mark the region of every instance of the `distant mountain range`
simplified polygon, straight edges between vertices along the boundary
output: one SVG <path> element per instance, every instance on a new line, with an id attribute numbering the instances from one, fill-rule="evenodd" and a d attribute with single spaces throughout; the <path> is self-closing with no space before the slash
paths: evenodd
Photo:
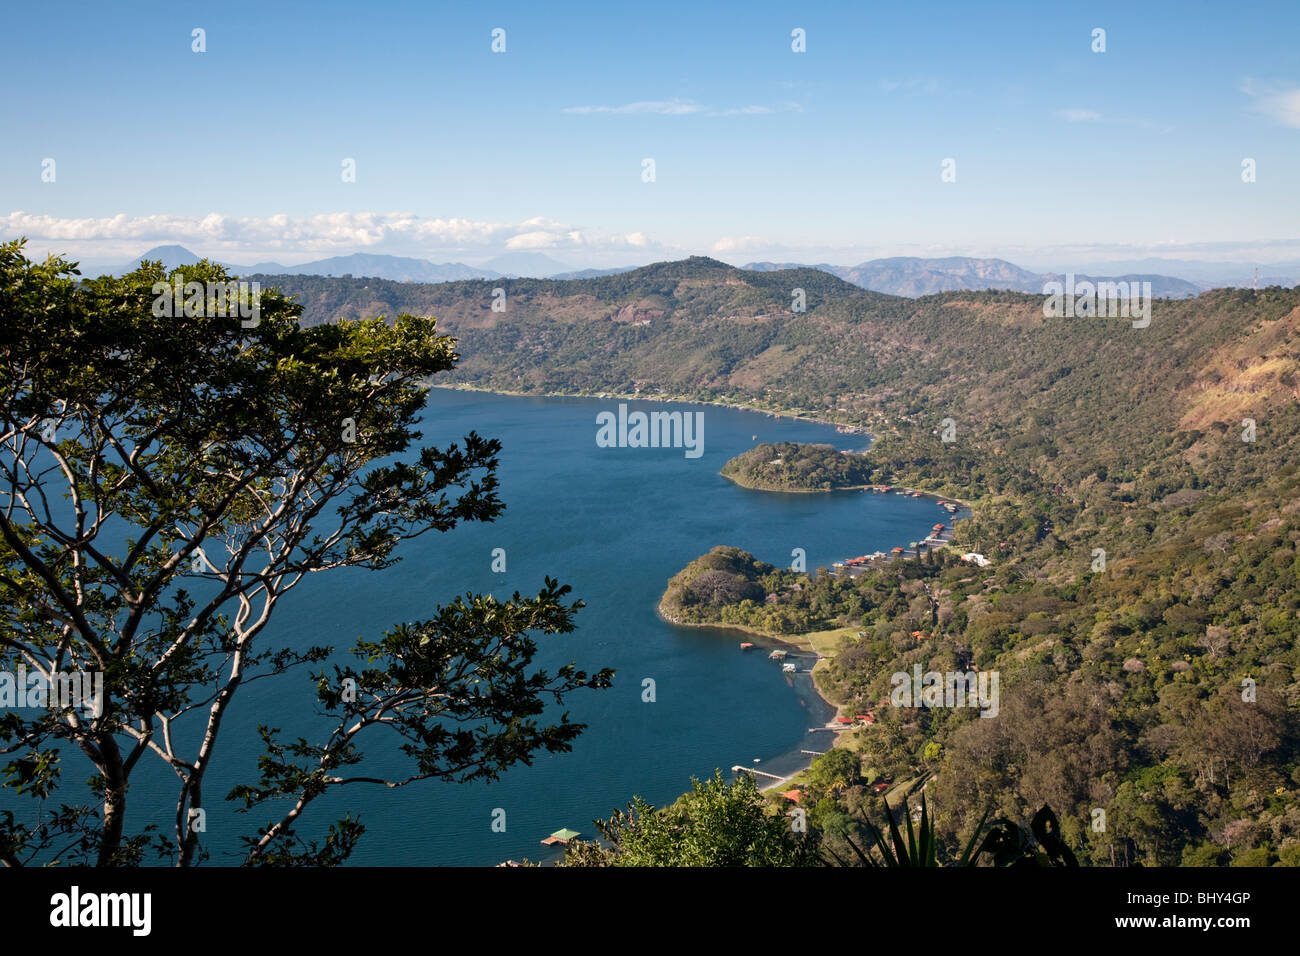
<path id="1" fill-rule="evenodd" d="M 1041 294 L 1046 282 L 1065 278 L 1061 273 L 1031 271 L 1002 259 L 961 257 L 932 258 L 898 257 L 869 260 L 853 266 L 763 262 L 748 263 L 743 269 L 760 272 L 810 268 L 826 272 L 863 289 L 911 298 L 950 291 L 1011 290 Z M 459 262 L 437 263 L 424 259 L 364 253 L 332 257 L 291 266 L 268 260 L 247 265 L 222 263 L 238 275 L 299 275 L 368 277 L 400 282 L 438 283 L 471 279 L 528 278 L 579 280 L 620 274 L 638 267 L 572 270 L 563 263 L 541 253 L 517 252 L 501 255 L 476 268 Z M 1214 264 L 1189 260 L 1148 259 L 1105 264 L 1115 271 L 1075 274 L 1076 281 L 1150 282 L 1153 296 L 1167 298 L 1193 297 L 1209 288 L 1251 285 L 1254 267 L 1239 263 Z M 141 259 L 161 260 L 167 269 L 195 263 L 200 257 L 180 244 L 153 247 L 139 257 L 107 271 L 117 275 L 133 269 Z M 1300 262 L 1269 265 L 1259 279 L 1259 286 L 1294 286 L 1300 279 Z M 1185 267 L 1192 280 L 1150 270 L 1164 267 Z"/>
<path id="2" fill-rule="evenodd" d="M 1062 274 L 1032 272 L 1004 260 L 961 257 L 933 258 L 897 257 L 872 260 L 850 267 L 821 264 L 811 267 L 828 272 L 867 290 L 908 297 L 915 297 L 950 291 L 1011 290 L 1042 294 L 1044 282 L 1064 280 Z M 1128 273 L 1114 276 L 1075 273 L 1076 281 L 1107 281 L 1150 282 L 1152 294 L 1157 297 L 1180 298 L 1197 295 L 1209 287 L 1178 278 L 1155 274 Z M 775 271 L 809 266 L 791 263 L 755 262 L 743 268 L 756 271 Z"/>
<path id="3" fill-rule="evenodd" d="M 328 275 L 339 276 L 347 275 L 381 277 L 396 281 L 423 282 L 436 282 L 483 278 L 498 278 L 501 274 L 495 271 L 474 268 L 458 262 L 440 264 L 420 259 L 382 255 L 358 253 L 347 256 L 338 256 L 292 266 L 284 266 L 274 262 L 262 262 L 246 267 L 231 266 L 232 271 L 249 274 Z"/>
<path id="4" fill-rule="evenodd" d="M 1300 283 L 1300 260 L 1290 260 L 1259 265 L 1251 262 L 1213 262 L 1181 259 L 1145 258 L 1096 263 L 1091 266 L 1096 270 L 1111 273 L 1136 272 L 1178 276 L 1206 288 L 1220 287 L 1249 287 L 1255 282 L 1255 271 L 1258 267 L 1258 284 L 1260 288 L 1276 285 L 1290 287 Z"/>
<path id="5" fill-rule="evenodd" d="M 437 282 L 484 278 L 502 278 L 503 272 L 471 267 L 462 263 L 436 263 L 426 260 L 396 256 L 356 253 L 351 255 L 332 257 L 296 265 L 285 265 L 271 260 L 245 265 L 221 262 L 232 272 L 242 276 L 255 275 L 301 275 L 377 277 L 406 282 Z M 165 245 L 155 247 L 112 270 L 113 275 L 132 271 L 142 259 L 161 260 L 167 270 L 197 262 L 200 257 L 182 245 Z"/>
<path id="6" fill-rule="evenodd" d="M 499 276 L 512 277 L 547 278 L 555 277 L 557 274 L 571 272 L 573 267 L 540 253 L 526 252 L 513 252 L 498 256 L 483 264 L 483 268 L 495 271 Z"/>
<path id="7" fill-rule="evenodd" d="M 557 280 L 569 280 L 595 278 L 620 274 L 632 271 L 641 267 L 635 266 L 606 269 L 587 269 L 578 271 L 556 274 L 548 277 Z"/>
<path id="8" fill-rule="evenodd" d="M 296 265 L 286 265 L 273 261 L 264 261 L 246 265 L 222 262 L 230 271 L 240 275 L 302 275 L 372 277 L 394 281 L 431 283 L 475 279 L 534 277 L 586 278 L 617 273 L 623 269 L 570 271 L 571 267 L 540 253 L 519 252 L 498 256 L 478 268 L 457 262 L 437 263 L 428 260 L 388 255 L 359 253 L 322 259 Z M 173 244 L 154 247 L 138 257 L 107 270 L 116 275 L 133 270 L 142 259 L 161 260 L 167 270 L 197 262 L 200 257 L 185 247 Z"/>

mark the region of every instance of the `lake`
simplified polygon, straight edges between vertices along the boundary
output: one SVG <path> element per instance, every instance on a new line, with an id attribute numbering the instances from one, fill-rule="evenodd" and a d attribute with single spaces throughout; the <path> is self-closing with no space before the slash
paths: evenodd
<path id="1" fill-rule="evenodd" d="M 783 775 L 801 764 L 800 749 L 825 750 L 828 734 L 810 734 L 834 713 L 812 691 L 807 674 L 788 675 L 763 652 L 741 653 L 737 632 L 675 627 L 661 620 L 654 610 L 668 579 L 714 545 L 736 545 L 773 564 L 789 566 L 793 548 L 805 549 L 808 569 L 922 538 L 941 515 L 931 499 L 862 493 L 788 494 L 744 490 L 717 474 L 727 459 L 762 441 L 827 442 L 859 450 L 866 441 L 829 426 L 714 406 L 628 402 L 629 410 L 703 412 L 702 455 L 689 458 L 681 448 L 598 447 L 597 415 L 618 410 L 619 400 L 517 397 L 437 388 L 431 393 L 422 427 L 425 443 L 448 444 L 471 430 L 501 440 L 499 494 L 507 509 L 500 519 L 410 541 L 400 548 L 401 564 L 381 572 L 343 571 L 311 576 L 283 600 L 258 646 L 328 644 L 344 649 L 397 623 L 431 616 L 434 606 L 469 592 L 536 594 L 547 575 L 573 587 L 572 598 L 586 601 L 573 634 L 541 638 L 537 664 L 551 671 L 571 659 L 588 672 L 609 666 L 617 671 L 612 689 L 574 693 L 565 703 L 573 719 L 590 725 L 568 754 L 545 755 L 509 771 L 498 782 L 460 785 L 424 781 L 398 790 L 355 784 L 312 805 L 299 828 L 302 836 L 318 836 L 330 822 L 351 811 L 368 828 L 350 862 L 365 865 L 490 865 L 508 859 L 555 860 L 561 855 L 538 842 L 561 827 L 595 838 L 592 818 L 607 817 L 636 794 L 659 806 L 690 788 L 690 779 L 741 764 Z M 237 863 L 240 839 L 271 818 L 270 807 L 240 815 L 223 798 L 233 784 L 254 780 L 259 723 L 310 736 L 314 727 L 313 694 L 305 670 L 244 686 L 227 716 L 206 787 L 208 864 Z M 132 780 L 130 830 L 150 821 L 171 832 L 176 785 L 170 772 L 145 759 Z M 400 762 L 382 748 L 392 741 L 381 734 L 362 740 L 366 771 L 400 773 Z M 492 572 L 492 551 L 505 549 L 507 572 Z M 655 681 L 655 702 L 641 699 L 645 678 Z M 506 832 L 493 832 L 494 812 L 504 810 Z M 66 799 L 83 774 L 68 773 Z"/>

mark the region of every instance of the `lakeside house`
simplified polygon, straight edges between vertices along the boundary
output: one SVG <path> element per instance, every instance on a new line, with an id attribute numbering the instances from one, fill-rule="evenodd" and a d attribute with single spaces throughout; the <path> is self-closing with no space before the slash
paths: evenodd
<path id="1" fill-rule="evenodd" d="M 853 577 L 871 568 L 881 566 L 894 559 L 905 559 L 909 557 L 922 557 L 926 552 L 949 544 L 955 529 L 949 529 L 945 523 L 934 523 L 927 537 L 912 545 L 912 550 L 900 546 L 892 548 L 888 554 L 878 551 L 873 554 L 847 558 L 832 564 L 831 571 L 835 574 L 843 574 Z M 955 503 L 940 498 L 939 504 L 952 514 L 957 510 Z M 887 492 L 891 490 L 891 486 L 885 485 L 869 486 L 872 490 Z M 893 489 L 896 494 L 908 495 L 908 491 L 901 489 Z M 917 497 L 924 493 L 913 491 L 912 496 Z"/>
<path id="2" fill-rule="evenodd" d="M 982 568 L 989 566 L 992 562 L 980 553 L 970 552 L 961 556 L 962 562 L 972 563 Z"/>

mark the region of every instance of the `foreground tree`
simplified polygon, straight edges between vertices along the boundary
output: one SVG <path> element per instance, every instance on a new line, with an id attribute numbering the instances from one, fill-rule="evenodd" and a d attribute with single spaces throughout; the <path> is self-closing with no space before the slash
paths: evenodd
<path id="1" fill-rule="evenodd" d="M 820 793 L 833 794 L 857 783 L 861 776 L 861 766 L 858 754 L 845 748 L 836 747 L 814 759 L 809 766 L 807 777 L 810 785 Z"/>
<path id="2" fill-rule="evenodd" d="M 338 822 L 320 843 L 303 841 L 293 829 L 311 802 L 332 789 L 362 783 L 401 786 L 421 779 L 489 779 L 538 752 L 563 752 L 584 728 L 563 715 L 554 723 L 539 721 L 546 707 L 579 687 L 609 687 L 611 671 L 528 672 L 537 647 L 528 633 L 566 634 L 581 603 L 564 604 L 568 589 L 549 579 L 537 597 L 503 602 L 471 595 L 354 648 L 359 667 L 333 664 L 331 647 L 265 647 L 259 640 L 280 600 L 306 575 L 346 567 L 380 570 L 393 564 L 401 541 L 498 516 L 496 443 L 471 432 L 460 446 L 411 448 L 430 377 L 455 365 L 454 339 L 436 334 L 435 320 L 411 316 L 299 328 L 301 308 L 273 291 L 257 293 L 228 285 L 231 276 L 206 261 L 167 276 L 157 261 L 123 277 L 77 282 L 73 263 L 28 261 L 20 241 L 0 245 L 0 665 L 53 691 L 41 706 L 0 710 L 0 753 L 8 755 L 4 786 L 41 801 L 31 814 L 0 813 L 0 857 L 7 865 L 54 861 L 107 865 L 140 863 L 151 840 L 161 856 L 184 866 L 204 857 L 196 825 L 223 718 L 240 686 L 312 665 L 318 707 L 329 723 L 323 740 L 282 742 L 277 729 L 264 727 L 260 779 L 228 794 L 250 808 L 274 797 L 289 808 L 246 839 L 248 863 L 335 863 L 345 858 L 362 830 L 355 818 Z M 178 780 L 174 820 L 128 829 L 130 777 L 144 757 L 163 760 Z M 361 740 L 376 726 L 397 732 L 411 769 L 392 781 L 347 773 L 361 758 Z M 59 788 L 69 746 L 89 760 L 91 802 L 41 809 Z M 92 696 L 56 692 L 76 674 L 102 675 L 102 692 Z"/>
<path id="3" fill-rule="evenodd" d="M 769 812 L 751 776 L 745 773 L 729 785 L 716 770 L 713 778 L 703 782 L 692 778 L 693 789 L 671 806 L 659 810 L 635 796 L 625 812 L 616 810 L 608 821 L 594 821 L 598 831 L 609 844 L 575 841 L 566 848 L 565 866 L 817 866 L 816 842 L 801 824 L 802 815 L 783 816 Z"/>
<path id="4" fill-rule="evenodd" d="M 1029 833 L 1011 819 L 999 818 L 986 828 L 988 810 L 980 817 L 964 849 L 942 845 L 924 791 L 916 808 L 902 801 L 894 808 L 882 799 L 878 816 L 886 829 L 869 820 L 863 821 L 868 837 L 863 840 L 846 827 L 836 830 L 807 827 L 808 820 L 831 811 L 804 815 L 797 807 L 782 815 L 767 806 L 751 775 L 743 774 L 729 785 L 716 770 L 713 778 L 704 782 L 692 778 L 692 790 L 669 807 L 657 809 L 635 796 L 625 812 L 616 810 L 608 820 L 593 821 L 604 842 L 572 841 L 566 848 L 564 866 L 689 866 L 693 867 L 804 866 L 887 868 L 943 866 L 946 859 L 956 866 L 1077 867 L 1077 859 L 1061 837 L 1057 816 L 1045 806 L 1033 818 Z M 906 830 L 899 828 L 897 817 L 902 817 Z"/>

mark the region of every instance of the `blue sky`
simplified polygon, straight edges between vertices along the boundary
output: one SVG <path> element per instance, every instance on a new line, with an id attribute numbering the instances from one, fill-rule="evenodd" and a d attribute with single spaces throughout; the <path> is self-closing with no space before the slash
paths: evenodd
<path id="1" fill-rule="evenodd" d="M 875 4 L 537 4 L 313 3 L 123 4 L 11 5 L 0 44 L 7 85 L 0 117 L 0 238 L 28 235 L 34 251 L 58 250 L 89 259 L 128 257 L 165 241 L 242 264 L 267 258 L 289 263 L 361 250 L 476 263 L 506 251 L 541 251 L 576 267 L 617 265 L 703 253 L 739 263 L 760 259 L 846 264 L 881 255 L 984 255 L 1055 267 L 1148 256 L 1267 262 L 1300 257 L 1300 3 L 1175 3 Z M 506 53 L 491 52 L 491 30 L 506 30 Z M 791 52 L 791 30 L 806 30 L 806 53 Z M 1257 182 L 1241 182 L 1244 158 L 1255 159 Z M 195 27 L 206 30 L 206 53 L 191 51 Z M 343 159 L 356 161 L 356 182 L 341 182 Z M 1094 27 L 1106 30 L 1106 52 L 1092 52 Z M 955 159 L 956 182 L 940 181 L 945 158 Z M 645 158 L 655 161 L 655 182 L 641 181 Z M 46 158 L 55 160 L 55 182 L 41 182 Z"/>

